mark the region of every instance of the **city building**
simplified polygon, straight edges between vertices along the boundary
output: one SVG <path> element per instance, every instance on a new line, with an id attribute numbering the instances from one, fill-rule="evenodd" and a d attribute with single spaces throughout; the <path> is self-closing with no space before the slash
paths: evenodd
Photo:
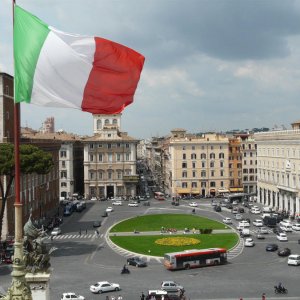
<path id="1" fill-rule="evenodd" d="M 185 129 L 175 129 L 171 131 L 171 135 L 169 143 L 170 164 L 171 183 L 172 181 L 171 190 L 173 196 L 202 195 L 202 196 L 211 195 L 216 195 L 225 189 L 229 189 L 230 182 L 229 173 L 229 141 L 228 137 L 217 133 L 197 135 L 187 134 Z"/>
<path id="2" fill-rule="evenodd" d="M 93 115 L 94 125 L 94 136 L 83 139 L 84 149 L 84 189 L 85 197 L 90 198 L 106 198 L 126 196 L 136 196 L 139 180 L 139 176 L 136 171 L 137 155 L 137 145 L 140 141 L 131 137 L 125 132 L 121 132 L 121 114 L 107 115 Z"/>
<path id="3" fill-rule="evenodd" d="M 254 136 L 257 146 L 257 179 L 258 201 L 266 206 L 270 206 L 279 211 L 286 211 L 291 215 L 300 214 L 300 202 L 299 198 L 300 192 L 300 121 L 292 123 L 292 130 L 273 131 L 257 133 Z"/>

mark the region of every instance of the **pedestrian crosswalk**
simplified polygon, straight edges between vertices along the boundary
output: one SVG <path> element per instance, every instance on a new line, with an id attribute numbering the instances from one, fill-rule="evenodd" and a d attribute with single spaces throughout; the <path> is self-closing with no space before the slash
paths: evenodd
<path id="1" fill-rule="evenodd" d="M 49 239 L 53 240 L 57 240 L 74 239 L 89 239 L 102 237 L 102 234 L 101 236 L 96 234 L 97 233 L 92 233 L 94 234 L 66 234 L 54 236 L 50 236 Z"/>

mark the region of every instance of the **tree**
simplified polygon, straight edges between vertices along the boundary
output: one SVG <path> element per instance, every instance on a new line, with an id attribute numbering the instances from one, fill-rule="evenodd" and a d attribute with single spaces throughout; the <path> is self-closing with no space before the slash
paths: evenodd
<path id="1" fill-rule="evenodd" d="M 4 213 L 7 200 L 13 182 L 15 177 L 15 169 L 14 148 L 14 144 L 0 144 L 0 195 L 2 199 L 0 210 L 0 236 L 1 238 L 3 219 Z M 50 171 L 53 166 L 53 162 L 52 155 L 46 152 L 35 146 L 31 145 L 27 145 L 23 144 L 25 145 L 20 145 L 20 170 L 21 174 L 29 174 L 33 173 L 40 174 L 46 174 Z M 5 187 L 3 180 L 5 175 L 6 180 Z"/>

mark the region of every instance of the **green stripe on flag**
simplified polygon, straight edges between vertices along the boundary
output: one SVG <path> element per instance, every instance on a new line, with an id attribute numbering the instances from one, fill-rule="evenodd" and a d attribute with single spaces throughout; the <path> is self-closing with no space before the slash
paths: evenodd
<path id="1" fill-rule="evenodd" d="M 50 31 L 47 24 L 46 24 L 36 17 L 27 12 L 15 4 L 14 11 L 14 53 L 15 75 L 15 102 L 18 103 L 23 101 L 27 102 L 31 102 L 31 95 L 32 91 L 34 74 L 41 49 Z"/>

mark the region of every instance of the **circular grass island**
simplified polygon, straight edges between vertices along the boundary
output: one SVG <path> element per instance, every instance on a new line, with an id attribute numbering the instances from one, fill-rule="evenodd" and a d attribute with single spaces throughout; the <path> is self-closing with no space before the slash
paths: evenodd
<path id="1" fill-rule="evenodd" d="M 238 235 L 230 229 L 231 228 L 220 222 L 200 216 L 183 214 L 150 214 L 152 215 L 139 216 L 122 221 L 111 228 L 109 235 L 110 240 L 120 247 L 132 252 L 147 255 L 162 257 L 165 253 L 181 251 L 190 249 L 221 248 L 231 249 L 238 243 L 239 239 Z M 189 232 L 184 233 L 187 228 Z"/>

